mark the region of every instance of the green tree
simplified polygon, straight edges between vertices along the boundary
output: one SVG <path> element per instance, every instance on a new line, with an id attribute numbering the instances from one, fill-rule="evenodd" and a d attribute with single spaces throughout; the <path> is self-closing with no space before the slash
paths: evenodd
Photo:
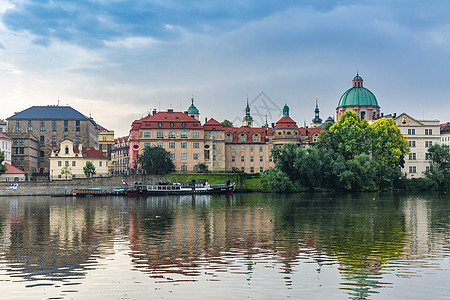
<path id="1" fill-rule="evenodd" d="M 223 127 L 233 127 L 233 123 L 230 121 L 226 119 L 222 122 L 221 123 Z"/>
<path id="2" fill-rule="evenodd" d="M 267 190 L 275 192 L 293 192 L 299 190 L 296 186 L 287 175 L 286 173 L 271 168 L 268 170 L 264 171 L 261 175 L 260 181 L 262 186 Z"/>
<path id="3" fill-rule="evenodd" d="M 365 154 L 360 154 L 355 157 L 347 162 L 347 169 L 342 172 L 339 176 L 340 183 L 345 190 L 354 191 L 373 191 L 377 190 L 376 177 L 376 171 L 378 167 L 378 163 L 370 160 L 369 156 Z"/>
<path id="4" fill-rule="evenodd" d="M 306 154 L 306 150 L 299 148 L 296 144 L 291 143 L 285 144 L 281 147 L 274 147 L 271 152 L 272 154 L 276 169 L 285 173 L 289 177 L 292 182 L 297 182 L 300 178 L 299 167 L 302 159 Z"/>
<path id="5" fill-rule="evenodd" d="M 91 177 L 96 174 L 95 168 L 94 164 L 90 161 L 87 161 L 85 166 L 83 167 L 83 171 L 86 176 L 87 177 Z"/>
<path id="6" fill-rule="evenodd" d="M 432 162 L 437 164 L 440 169 L 447 169 L 450 165 L 450 150 L 449 146 L 444 144 L 443 145 L 437 144 L 435 144 L 428 148 L 428 153 Z"/>
<path id="7" fill-rule="evenodd" d="M 151 147 L 147 147 L 139 158 L 139 163 L 142 169 L 145 170 L 148 174 L 157 175 L 164 175 L 175 171 L 175 166 L 170 156 L 170 152 L 166 151 L 165 149 L 160 147 L 153 146 Z"/>
<path id="8" fill-rule="evenodd" d="M 318 148 L 327 149 L 332 149 L 337 150 L 337 148 L 335 144 L 334 146 L 332 135 L 330 131 L 330 129 L 333 125 L 333 123 L 329 121 L 330 122 L 326 122 L 322 128 L 321 132 L 316 143 L 316 147 Z"/>
<path id="9" fill-rule="evenodd" d="M 200 171 L 200 172 L 205 173 L 209 172 L 208 171 L 208 165 L 207 167 L 206 163 L 200 163 L 199 165 L 198 163 L 198 167 Z"/>
<path id="10" fill-rule="evenodd" d="M 67 180 L 67 176 L 71 174 L 72 174 L 72 172 L 71 168 L 67 165 L 65 166 L 61 169 L 61 173 L 62 175 L 66 175 L 66 178 Z"/>
<path id="11" fill-rule="evenodd" d="M 333 125 L 329 128 L 329 137 L 327 131 L 324 132 L 325 137 L 319 138 L 323 140 L 323 142 L 319 143 L 319 147 L 330 148 L 342 154 L 345 159 L 351 159 L 361 154 L 369 154 L 371 149 L 371 128 L 366 120 L 362 120 L 354 112 L 346 111 L 338 122 Z"/>
<path id="12" fill-rule="evenodd" d="M 431 160 L 429 170 L 425 174 L 427 179 L 433 180 L 438 190 L 448 190 L 450 187 L 450 170 L 449 172 L 450 164 L 450 149 L 448 145 L 435 144 L 428 148 L 428 154 Z"/>
<path id="13" fill-rule="evenodd" d="M 5 155 L 3 151 L 0 151 L 0 175 L 6 172 L 7 168 L 6 167 L 3 163 L 4 159 L 5 159 Z"/>

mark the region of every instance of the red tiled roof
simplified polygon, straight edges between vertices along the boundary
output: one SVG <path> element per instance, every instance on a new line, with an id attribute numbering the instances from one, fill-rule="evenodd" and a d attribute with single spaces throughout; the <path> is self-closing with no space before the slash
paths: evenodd
<path id="1" fill-rule="evenodd" d="M 1 133 L 0 134 L 0 138 L 6 139 L 13 140 L 13 139 Z"/>
<path id="2" fill-rule="evenodd" d="M 298 128 L 296 122 L 292 119 L 289 117 L 282 117 L 276 124 L 275 128 Z"/>
<path id="3" fill-rule="evenodd" d="M 98 124 L 97 124 L 99 132 L 100 131 L 109 131 L 109 130 Z"/>
<path id="4" fill-rule="evenodd" d="M 91 147 L 82 147 L 82 154 L 83 158 L 90 159 L 104 159 L 108 160 L 108 158 L 104 156 L 101 150 L 96 150 L 95 148 Z"/>
<path id="5" fill-rule="evenodd" d="M 232 142 L 234 143 L 238 143 L 239 141 L 239 136 L 241 133 L 245 133 L 247 135 L 247 139 L 246 143 L 253 143 L 252 136 L 257 133 L 261 135 L 261 137 L 260 142 L 254 142 L 257 143 L 265 143 L 265 139 L 264 141 L 265 136 L 272 136 L 273 134 L 272 130 L 271 128 L 259 127 L 260 128 L 246 127 L 243 126 L 239 127 L 229 127 L 225 128 L 225 132 L 226 134 L 230 133 L 234 136 Z"/>
<path id="6" fill-rule="evenodd" d="M 206 122 L 203 126 L 204 130 L 224 130 L 224 128 L 222 124 L 215 120 L 215 119 L 212 118 Z"/>
<path id="7" fill-rule="evenodd" d="M 24 172 L 24 171 L 17 168 L 7 163 L 5 163 L 5 165 L 7 169 L 5 173 L 6 174 L 26 174 L 26 172 Z"/>
<path id="8" fill-rule="evenodd" d="M 196 128 L 201 129 L 201 122 L 183 112 L 174 112 L 173 110 L 169 110 L 166 112 L 159 112 L 151 116 L 149 115 L 139 120 L 134 121 L 132 125 L 132 129 L 150 129 L 159 128 L 166 129 L 170 128 L 177 129 L 194 129 Z M 170 123 L 173 123 L 173 127 L 170 127 Z M 183 128 L 183 122 L 186 125 Z M 161 123 L 161 127 L 159 127 L 159 123 Z"/>

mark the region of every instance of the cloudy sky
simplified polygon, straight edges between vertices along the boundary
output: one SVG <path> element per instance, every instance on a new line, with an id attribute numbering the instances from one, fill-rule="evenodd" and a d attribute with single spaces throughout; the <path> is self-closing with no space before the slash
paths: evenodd
<path id="1" fill-rule="evenodd" d="M 317 96 L 322 119 L 334 114 L 340 96 L 349 88 L 357 70 L 364 81 L 364 86 L 374 92 L 384 113 L 405 112 L 418 119 L 438 119 L 442 122 L 450 121 L 450 1 L 355 1 L 288 0 L 280 1 L 258 0 L 239 1 L 197 0 L 186 1 L 164 0 L 66 0 L 62 1 L 0 0 L 0 120 L 34 105 L 66 104 L 93 118 L 104 127 L 115 130 L 117 136 L 127 135 L 131 122 L 154 109 L 186 110 L 193 95 L 202 118 L 229 119 L 239 126 L 248 97 L 257 122 L 267 114 L 269 123 L 278 121 L 283 103 L 290 105 L 291 116 L 300 124 L 311 122 Z"/>

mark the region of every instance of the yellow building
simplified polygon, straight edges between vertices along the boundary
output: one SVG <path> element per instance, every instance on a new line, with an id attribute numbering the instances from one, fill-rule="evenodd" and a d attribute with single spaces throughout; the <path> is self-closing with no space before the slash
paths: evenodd
<path id="1" fill-rule="evenodd" d="M 99 125 L 98 124 L 99 134 L 99 150 L 101 150 L 104 156 L 106 156 L 109 160 L 109 171 L 111 171 L 114 165 L 111 160 L 112 158 L 112 154 L 114 147 L 114 143 L 115 139 L 114 136 L 114 132 L 113 130 L 109 130 Z"/>
<path id="2" fill-rule="evenodd" d="M 52 151 L 50 158 L 50 180 L 59 180 L 75 178 L 85 178 L 86 176 L 83 169 L 89 160 L 95 167 L 95 173 L 93 177 L 109 176 L 108 167 L 108 158 L 104 156 L 100 150 L 97 150 L 92 147 L 84 147 L 81 143 L 77 148 L 72 141 L 68 139 L 64 139 L 60 144 L 60 149 Z"/>

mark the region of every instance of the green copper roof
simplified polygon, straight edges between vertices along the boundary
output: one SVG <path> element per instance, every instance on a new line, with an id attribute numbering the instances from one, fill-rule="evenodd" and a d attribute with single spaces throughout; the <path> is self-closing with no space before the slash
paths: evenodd
<path id="1" fill-rule="evenodd" d="M 373 93 L 369 90 L 363 87 L 353 87 L 346 91 L 341 97 L 339 101 L 338 107 L 361 106 L 372 106 L 379 107 L 377 100 Z"/>
<path id="2" fill-rule="evenodd" d="M 353 80 L 364 80 L 358 75 L 354 77 Z"/>
<path id="3" fill-rule="evenodd" d="M 285 106 L 283 108 L 283 117 L 289 117 L 289 107 L 286 103 Z"/>
<path id="4" fill-rule="evenodd" d="M 191 105 L 188 109 L 188 114 L 199 114 L 199 110 L 195 107 L 193 101 L 194 103 L 194 99 L 193 98 L 191 99 L 192 103 Z"/>

